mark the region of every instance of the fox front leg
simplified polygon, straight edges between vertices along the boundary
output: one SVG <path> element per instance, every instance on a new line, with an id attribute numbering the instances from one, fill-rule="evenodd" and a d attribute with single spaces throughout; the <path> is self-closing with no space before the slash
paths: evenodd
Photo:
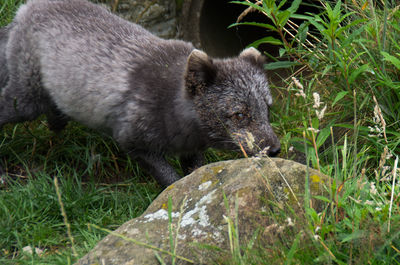
<path id="1" fill-rule="evenodd" d="M 170 185 L 176 181 L 180 178 L 174 169 L 166 160 L 162 155 L 154 154 L 145 154 L 141 155 L 136 159 L 139 163 L 146 171 L 152 175 L 161 186 L 166 187 Z"/>
<path id="2" fill-rule="evenodd" d="M 205 161 L 204 156 L 202 152 L 198 152 L 200 153 L 197 153 L 189 155 L 185 155 L 180 158 L 181 166 L 183 170 L 183 172 L 185 176 L 189 174 L 198 168 L 204 165 L 205 163 Z"/>

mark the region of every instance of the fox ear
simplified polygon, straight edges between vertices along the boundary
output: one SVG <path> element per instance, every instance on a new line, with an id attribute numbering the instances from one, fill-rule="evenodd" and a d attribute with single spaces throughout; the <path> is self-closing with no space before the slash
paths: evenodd
<path id="1" fill-rule="evenodd" d="M 205 52 L 195 49 L 190 53 L 187 62 L 185 76 L 185 83 L 188 94 L 193 97 L 193 96 L 204 93 L 208 86 L 214 82 L 217 73 L 217 69 L 212 60 Z"/>
<path id="2" fill-rule="evenodd" d="M 262 55 L 258 50 L 253 47 L 249 47 L 251 48 L 247 48 L 240 53 L 239 58 L 242 58 L 247 60 L 256 65 L 263 67 L 264 63 L 265 65 L 266 60 L 265 56 Z"/>

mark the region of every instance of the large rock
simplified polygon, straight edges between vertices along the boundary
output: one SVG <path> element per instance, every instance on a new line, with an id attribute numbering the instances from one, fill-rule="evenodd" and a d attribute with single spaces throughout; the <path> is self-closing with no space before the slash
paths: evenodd
<path id="1" fill-rule="evenodd" d="M 263 244 L 272 244 L 281 237 L 276 234 L 286 229 L 293 229 L 294 223 L 303 221 L 304 190 L 307 173 L 307 167 L 296 162 L 275 158 L 251 158 L 231 161 L 227 161 L 206 165 L 167 188 L 158 197 L 141 216 L 125 223 L 114 232 L 122 236 L 108 235 L 89 253 L 76 263 L 82 265 L 106 264 L 110 265 L 137 264 L 158 264 L 153 250 L 131 242 L 125 238 L 130 238 L 167 251 L 172 251 L 170 247 L 170 236 L 167 206 L 169 196 L 172 200 L 173 210 L 172 209 L 173 239 L 177 239 L 177 254 L 192 260 L 197 264 L 210 264 L 214 261 L 223 259 L 222 253 L 228 253 L 215 250 L 212 246 L 222 249 L 229 250 L 227 217 L 234 221 L 236 217 L 238 221 L 240 243 L 244 244 L 256 235 L 260 235 Z M 308 169 L 311 194 L 323 195 L 324 191 L 323 184 L 327 182 L 327 177 L 312 169 Z M 318 211 L 322 206 L 321 201 L 312 201 L 312 207 Z M 159 253 L 167 264 L 171 261 L 171 256 Z M 186 260 L 178 260 L 177 264 L 187 264 Z M 224 193 L 229 206 L 225 207 Z M 178 229 L 178 236 L 174 235 Z"/>
<path id="2" fill-rule="evenodd" d="M 176 9 L 176 2 L 171 0 L 121 0 L 117 1 L 99 0 L 91 0 L 94 2 L 102 2 L 109 8 L 125 19 L 140 24 L 153 33 L 163 38 L 172 38 L 176 37 L 177 20 Z"/>

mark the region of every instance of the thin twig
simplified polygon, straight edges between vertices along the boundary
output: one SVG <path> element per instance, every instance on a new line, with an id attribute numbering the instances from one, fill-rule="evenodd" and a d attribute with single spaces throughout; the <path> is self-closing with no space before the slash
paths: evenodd
<path id="1" fill-rule="evenodd" d="M 245 17 L 250 13 L 256 11 L 256 9 L 254 9 L 254 8 L 250 6 L 251 7 L 246 8 L 238 17 L 236 21 L 236 23 L 238 23 Z"/>
<path id="2" fill-rule="evenodd" d="M 74 256 L 77 257 L 78 255 L 76 251 L 74 243 L 74 239 L 71 232 L 71 228 L 67 218 L 67 214 L 66 214 L 64 206 L 62 201 L 61 194 L 60 189 L 59 191 L 58 181 L 57 177 L 54 177 L 54 183 L 58 200 L 60 207 L 62 216 L 63 216 L 65 226 L 67 227 L 67 234 L 69 239 L 71 243 L 71 248 Z"/>
<path id="3" fill-rule="evenodd" d="M 184 207 L 186 203 L 187 197 L 187 195 L 186 195 L 183 200 L 180 208 L 180 212 L 177 224 L 177 227 L 175 233 L 175 239 L 174 246 L 173 250 L 174 258 L 176 258 L 176 253 L 178 244 L 178 240 L 179 232 L 181 226 L 181 222 L 183 217 Z"/>
<path id="4" fill-rule="evenodd" d="M 311 53 L 312 53 L 311 47 L 310 49 L 306 44 L 300 42 L 292 33 L 285 29 L 286 32 L 295 39 L 296 39 L 298 43 L 304 47 L 305 49 Z M 298 27 L 298 26 L 298 25 L 292 22 L 293 23 L 287 23 L 287 24 L 297 35 L 298 31 L 297 29 Z M 315 48 L 315 45 L 310 42 L 310 41 L 306 39 L 305 42 L 313 48 Z M 290 22 L 290 20 L 287 21 Z M 323 53 L 321 52 L 320 52 L 321 54 Z M 297 28 L 295 27 L 296 26 L 297 26 Z"/>
<path id="5" fill-rule="evenodd" d="M 353 172 L 352 177 L 355 177 L 356 175 L 357 157 L 358 152 L 357 149 L 357 140 L 359 131 L 358 129 L 357 122 L 358 124 L 357 117 L 357 111 L 358 113 L 357 104 L 356 91 L 354 88 L 353 93 L 353 109 L 354 123 L 353 123 L 355 134 L 354 146 L 353 153 L 353 163 L 354 167 L 353 168 Z"/>
<path id="6" fill-rule="evenodd" d="M 299 207 L 301 207 L 300 203 L 297 197 L 292 188 L 283 174 L 279 168 L 273 160 L 268 156 L 267 158 L 271 161 L 277 170 L 279 174 L 285 183 L 289 190 L 292 195 L 296 201 Z"/>
<path id="7" fill-rule="evenodd" d="M 114 0 L 114 3 L 112 5 L 112 12 L 116 12 L 117 10 L 117 8 L 119 4 L 119 0 Z"/>
<path id="8" fill-rule="evenodd" d="M 307 32 L 308 37 L 309 36 L 316 41 L 320 43 L 322 41 L 314 35 L 309 32 Z M 291 24 L 297 26 L 298 29 L 299 26 L 298 25 L 289 19 L 288 22 L 288 24 Z M 315 47 L 315 45 L 311 43 L 311 42 L 307 40 L 311 46 Z M 327 48 L 328 46 L 324 43 L 322 43 L 323 46 Z"/>
<path id="9" fill-rule="evenodd" d="M 126 236 L 115 232 L 105 228 L 102 228 L 94 224 L 88 224 L 88 226 L 91 226 L 97 229 L 102 231 L 107 232 L 107 233 L 120 238 L 124 240 L 135 244 L 136 245 L 142 246 L 149 249 L 155 250 L 164 254 L 171 255 L 169 256 L 174 256 L 179 259 L 186 261 L 193 264 L 195 263 L 194 261 L 184 257 L 178 255 L 174 255 L 172 252 L 165 250 L 162 249 L 146 243 L 141 242 L 132 238 L 130 238 Z"/>
<path id="10" fill-rule="evenodd" d="M 320 169 L 320 161 L 318 153 L 318 148 L 316 142 L 316 137 L 314 133 L 314 130 L 311 130 L 312 136 L 312 141 L 315 152 L 317 163 L 317 169 L 320 173 L 321 172 Z M 310 119 L 310 123 L 311 125 L 311 121 Z"/>
<path id="11" fill-rule="evenodd" d="M 382 114 L 381 108 L 380 108 L 377 100 L 375 96 L 376 95 L 373 95 L 373 99 L 376 105 L 378 115 L 379 115 L 380 120 L 383 131 L 384 139 L 387 145 L 388 142 L 386 134 L 386 123 Z"/>
<path id="12" fill-rule="evenodd" d="M 301 72 L 306 70 L 306 68 L 310 67 L 306 65 L 303 66 L 295 72 L 285 79 L 285 82 L 289 82 L 289 80 L 290 80 L 294 77 L 301 73 Z"/>
<path id="13" fill-rule="evenodd" d="M 395 186 L 395 182 L 397 174 L 398 161 L 399 159 L 397 155 L 396 158 L 393 170 L 393 178 L 392 185 L 391 198 L 389 210 L 388 227 L 388 234 L 390 231 L 390 225 L 391 215 L 393 203 L 394 194 Z"/>
<path id="14" fill-rule="evenodd" d="M 152 6 L 157 2 L 157 0 L 153 0 L 152 2 L 147 5 L 144 9 L 138 16 L 135 22 L 137 23 L 141 20 L 143 16 L 151 7 Z"/>

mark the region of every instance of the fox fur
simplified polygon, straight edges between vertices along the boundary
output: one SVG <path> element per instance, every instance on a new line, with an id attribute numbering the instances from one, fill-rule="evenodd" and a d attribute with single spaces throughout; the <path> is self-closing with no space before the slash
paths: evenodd
<path id="1" fill-rule="evenodd" d="M 20 7 L 12 23 L 0 29 L 0 129 L 4 124 L 32 120 L 43 114 L 47 115 L 50 129 L 59 130 L 71 119 L 110 135 L 162 185 L 166 186 L 180 178 L 165 159 L 165 155 L 172 154 L 181 156 L 184 168 L 188 171 L 203 164 L 202 151 L 209 147 L 236 150 L 243 148 L 249 156 L 267 148 L 271 157 L 280 151 L 280 143 L 269 122 L 269 109 L 273 101 L 263 68 L 264 58 L 255 48 L 245 49 L 238 57 L 222 59 L 211 58 L 204 52 L 195 48 L 191 43 L 178 40 L 164 40 L 150 33 L 140 26 L 122 19 L 101 7 L 84 0 L 33 0 Z"/>

